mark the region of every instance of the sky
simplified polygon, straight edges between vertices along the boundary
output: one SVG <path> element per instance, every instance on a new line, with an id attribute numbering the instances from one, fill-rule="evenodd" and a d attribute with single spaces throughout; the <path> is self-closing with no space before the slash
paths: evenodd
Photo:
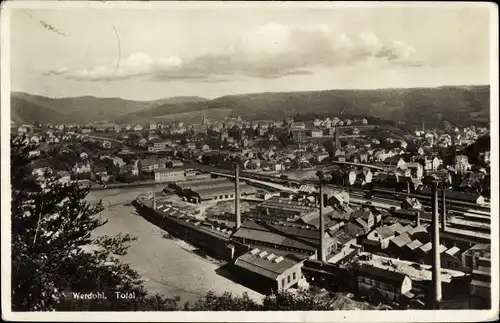
<path id="1" fill-rule="evenodd" d="M 299 6 L 242 4 L 236 5 L 209 4 L 202 6 L 151 7 L 141 9 L 111 8 L 89 8 L 11 9 L 11 90 L 53 97 L 71 97 L 78 96 L 117 97 L 136 100 L 152 100 L 175 96 L 200 96 L 208 98 L 243 93 L 337 89 L 366 89 L 400 87 L 431 87 L 445 85 L 466 85 L 489 84 L 490 38 L 490 7 L 453 6 L 329 7 Z"/>

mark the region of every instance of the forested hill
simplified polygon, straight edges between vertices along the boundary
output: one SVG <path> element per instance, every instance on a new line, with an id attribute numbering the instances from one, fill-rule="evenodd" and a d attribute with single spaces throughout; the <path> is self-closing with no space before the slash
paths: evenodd
<path id="1" fill-rule="evenodd" d="M 42 118 L 58 120 L 66 119 L 76 122 L 104 119 L 110 119 L 120 123 L 176 120 L 194 122 L 200 122 L 202 116 L 214 119 L 221 119 L 228 116 L 240 116 L 248 120 L 269 119 L 281 119 L 287 116 L 357 115 L 371 117 L 414 125 L 422 125 L 423 121 L 426 127 L 442 126 L 447 123 L 453 126 L 481 125 L 488 126 L 490 118 L 490 86 L 448 86 L 432 88 L 390 89 L 368 90 L 333 90 L 319 91 L 262 93 L 224 96 L 210 100 L 197 97 L 188 97 L 182 100 L 149 101 L 145 102 L 116 99 L 104 99 L 85 97 L 77 98 L 81 101 L 88 100 L 86 104 L 75 104 L 74 100 L 62 101 L 67 99 L 34 100 L 26 100 L 12 104 L 13 116 L 20 115 L 25 122 L 29 122 L 30 114 L 21 114 L 19 110 L 30 111 L 38 109 L 44 110 Z M 39 105 L 35 107 L 29 105 L 33 102 Z M 32 120 L 37 115 L 33 113 Z"/>

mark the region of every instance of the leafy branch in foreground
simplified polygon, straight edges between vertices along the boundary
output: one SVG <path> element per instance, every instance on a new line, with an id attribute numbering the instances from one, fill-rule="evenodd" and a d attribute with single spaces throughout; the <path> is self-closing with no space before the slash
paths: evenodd
<path id="1" fill-rule="evenodd" d="M 12 310 L 17 311 L 84 310 L 172 310 L 177 307 L 176 301 L 159 295 L 148 295 L 138 274 L 127 265 L 120 262 L 118 256 L 126 254 L 130 242 L 136 238 L 126 235 L 93 237 L 91 232 L 107 223 L 95 215 L 103 210 L 102 202 L 96 205 L 89 205 L 85 199 L 89 192 L 89 187 L 81 187 L 78 182 L 61 183 L 47 172 L 45 181 L 37 182 L 32 174 L 33 158 L 28 158 L 28 153 L 35 148 L 23 138 L 12 138 L 11 143 L 11 186 L 12 200 L 11 209 L 12 233 Z M 102 290 L 107 298 L 79 300 L 77 296 Z M 115 293 L 135 293 L 135 299 L 118 299 Z"/>

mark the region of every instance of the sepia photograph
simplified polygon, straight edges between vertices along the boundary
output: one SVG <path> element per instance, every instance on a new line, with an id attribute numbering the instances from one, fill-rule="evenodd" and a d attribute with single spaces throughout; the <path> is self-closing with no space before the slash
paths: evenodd
<path id="1" fill-rule="evenodd" d="M 499 319 L 498 116 L 498 11 L 493 3 L 354 2 L 90 1 L 6 1 L 1 8 L 2 319 L 14 321 L 143 321 L 374 322 L 485 321 Z"/>

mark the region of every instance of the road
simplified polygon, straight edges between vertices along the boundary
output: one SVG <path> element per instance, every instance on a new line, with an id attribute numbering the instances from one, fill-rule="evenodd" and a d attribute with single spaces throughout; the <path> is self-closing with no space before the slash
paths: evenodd
<path id="1" fill-rule="evenodd" d="M 88 197 L 88 202 L 95 202 L 102 198 L 104 205 L 111 204 L 112 207 L 102 212 L 102 218 L 108 220 L 107 224 L 96 230 L 95 235 L 115 235 L 119 233 L 128 234 L 138 237 L 137 241 L 132 242 L 128 254 L 122 257 L 123 262 L 128 264 L 140 274 L 145 280 L 145 287 L 152 293 L 158 293 L 171 297 L 179 296 L 182 303 L 186 301 L 194 301 L 207 292 L 211 290 L 219 294 L 228 291 L 240 295 L 244 292 L 248 292 L 249 296 L 260 301 L 262 295 L 222 277 L 216 273 L 217 265 L 191 252 L 189 246 L 184 243 L 175 240 L 164 238 L 165 232 L 138 215 L 133 207 L 128 204 L 139 194 L 147 192 L 150 188 L 135 188 L 133 189 L 121 189 L 91 192 Z"/>

